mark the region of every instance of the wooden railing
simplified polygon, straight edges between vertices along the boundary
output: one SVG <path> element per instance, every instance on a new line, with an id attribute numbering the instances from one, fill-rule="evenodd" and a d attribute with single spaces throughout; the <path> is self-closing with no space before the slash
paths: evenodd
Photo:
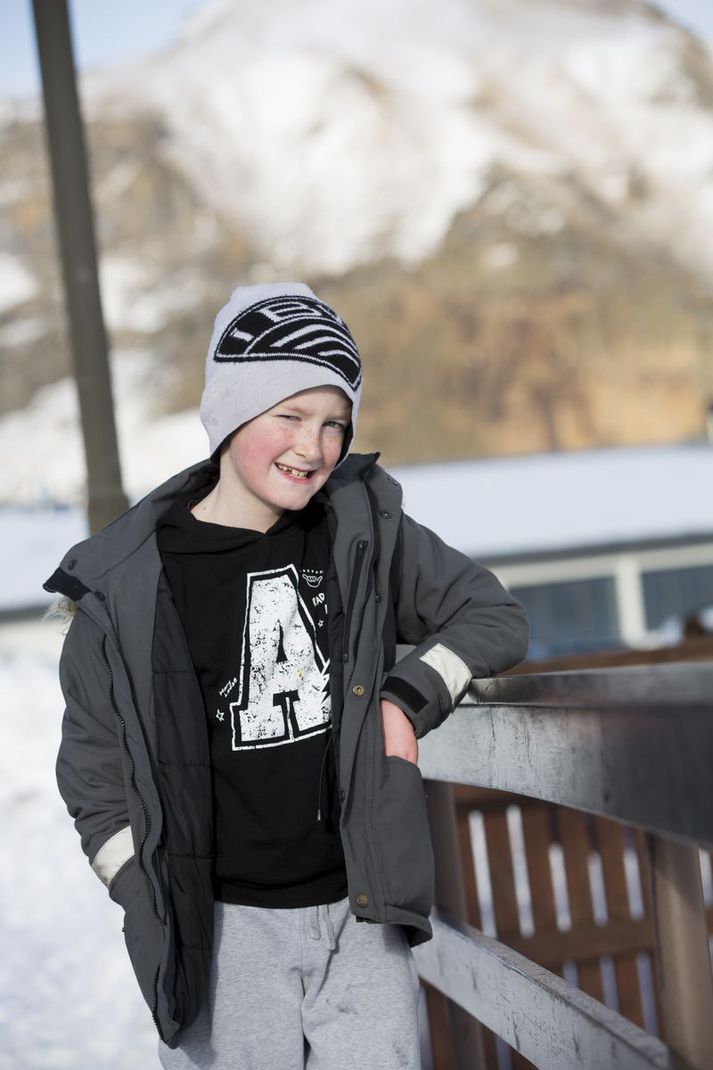
<path id="1" fill-rule="evenodd" d="M 425 779 L 436 858 L 436 908 L 433 915 L 434 939 L 413 951 L 422 980 L 446 997 L 452 1067 L 477 1070 L 497 1064 L 485 1059 L 480 1024 L 504 1039 L 520 1056 L 541 1070 L 679 1068 L 713 1070 L 713 995 L 706 915 L 703 902 L 699 847 L 713 848 L 713 663 L 689 663 L 511 676 L 474 682 L 468 698 L 440 728 L 420 741 L 419 765 Z M 453 784 L 497 790 L 621 822 L 638 830 L 647 858 L 647 895 L 653 923 L 662 1040 L 522 954 L 528 943 L 521 939 L 519 952 L 468 924 L 466 856 L 456 819 Z M 447 1064 L 434 1056 L 436 1070 Z"/>

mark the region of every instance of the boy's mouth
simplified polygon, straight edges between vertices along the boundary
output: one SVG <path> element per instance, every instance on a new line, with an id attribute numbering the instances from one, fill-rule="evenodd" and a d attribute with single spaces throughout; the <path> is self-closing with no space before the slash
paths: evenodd
<path id="1" fill-rule="evenodd" d="M 314 470 L 302 470 L 294 468 L 275 462 L 277 468 L 294 479 L 302 481 L 308 481 Z"/>

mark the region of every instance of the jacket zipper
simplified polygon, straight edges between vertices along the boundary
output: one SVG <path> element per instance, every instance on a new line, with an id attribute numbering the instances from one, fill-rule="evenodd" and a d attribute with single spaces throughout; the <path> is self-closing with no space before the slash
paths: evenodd
<path id="1" fill-rule="evenodd" d="M 379 868 L 373 845 L 375 835 L 373 814 L 374 802 L 374 774 L 375 756 L 372 755 L 369 778 L 367 783 L 365 821 L 370 827 L 370 836 L 367 836 L 367 851 L 370 862 L 371 874 L 374 879 L 372 885 L 380 900 L 376 910 L 383 917 L 385 894 L 381 872 Z M 349 634 L 359 580 L 365 559 L 368 545 L 368 540 L 359 540 L 357 544 L 355 563 L 349 593 L 344 623 L 344 661 L 349 661 Z M 362 476 L 369 505 L 374 539 L 374 566 L 368 578 L 367 588 L 362 604 L 362 620 L 371 589 L 372 575 L 374 579 L 376 600 L 381 600 L 375 571 L 378 567 L 379 538 L 376 501 L 365 477 Z M 380 730 L 378 719 L 373 728 Z M 377 702 L 377 717 L 380 717 L 380 708 Z"/>
<path id="2" fill-rule="evenodd" d="M 367 780 L 365 823 L 371 832 L 367 836 L 368 852 L 374 881 L 372 886 L 380 901 L 377 905 L 377 910 L 383 921 L 386 899 L 383 876 L 374 847 L 376 837 L 374 819 L 376 754 L 381 734 L 381 722 L 380 701 L 375 701 L 376 719 L 371 723 L 373 750 L 368 763 L 369 773 Z M 381 553 L 381 544 L 377 514 L 378 506 L 375 496 L 366 476 L 362 476 L 370 509 L 372 529 L 374 537 L 374 563 L 369 578 L 369 583 L 363 607 L 364 612 L 369 595 L 372 577 L 374 582 L 374 595 L 376 602 L 381 600 L 378 579 L 379 558 Z"/>
<path id="3" fill-rule="evenodd" d="M 362 539 L 357 542 L 354 566 L 344 618 L 343 647 L 343 662 L 348 662 L 350 658 L 350 628 L 359 581 L 365 558 L 368 541 Z"/>
<path id="4" fill-rule="evenodd" d="M 139 800 L 144 817 L 144 832 L 135 857 L 140 869 L 144 872 L 152 892 L 152 903 L 154 913 L 165 936 L 165 926 L 158 909 L 155 887 L 151 876 L 143 865 L 141 858 L 143 848 L 151 828 L 151 815 L 136 782 L 136 773 L 134 760 L 128 745 L 125 720 L 119 710 L 115 697 L 113 672 L 105 648 L 106 638 L 102 644 L 102 652 L 109 676 L 110 686 L 110 699 L 112 707 L 121 725 L 122 733 L 122 744 L 130 762 L 131 778 L 131 784 Z M 158 1005 L 158 979 L 160 970 L 157 969 L 154 985 L 154 1004 L 151 1010 L 153 1020 L 158 1029 L 157 1013 Z"/>
<path id="5" fill-rule="evenodd" d="M 351 624 L 359 583 L 369 544 L 368 540 L 361 539 L 357 541 L 354 565 L 344 613 L 342 652 L 342 659 L 345 664 L 351 659 L 350 638 Z M 341 823 L 342 804 L 341 791 L 339 781 L 339 733 L 333 734 L 332 738 L 334 747 L 337 789 L 339 794 L 340 814 L 339 820 Z M 321 821 L 321 786 L 324 762 L 326 755 L 325 749 L 320 777 L 320 788 L 317 817 L 317 821 Z M 368 600 L 368 588 L 365 600 Z M 343 688 L 345 683 L 344 677 L 342 682 Z"/>
<path id="6" fill-rule="evenodd" d="M 322 785 L 324 777 L 325 766 L 330 746 L 334 746 L 334 728 L 332 725 L 332 730 L 328 732 L 328 740 L 323 752 L 320 768 L 320 772 L 318 784 L 318 803 L 316 817 L 317 822 L 321 822 L 323 817 L 322 806 Z M 338 789 L 338 771 L 337 773 L 337 791 Z"/>

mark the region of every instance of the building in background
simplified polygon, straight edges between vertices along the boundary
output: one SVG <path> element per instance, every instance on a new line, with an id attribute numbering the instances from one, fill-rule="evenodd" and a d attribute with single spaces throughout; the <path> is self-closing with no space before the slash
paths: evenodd
<path id="1" fill-rule="evenodd" d="M 532 633 L 530 658 L 630 647 L 652 647 L 681 637 L 671 618 L 694 618 L 713 602 L 713 446 L 703 443 L 683 446 L 605 449 L 408 467 L 393 470 L 403 485 L 406 510 L 468 555 L 487 564 L 526 607 Z"/>

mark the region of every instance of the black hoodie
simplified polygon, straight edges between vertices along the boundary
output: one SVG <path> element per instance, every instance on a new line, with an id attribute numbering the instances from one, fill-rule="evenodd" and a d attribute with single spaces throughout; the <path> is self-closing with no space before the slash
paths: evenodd
<path id="1" fill-rule="evenodd" d="M 173 503 L 156 530 L 159 548 L 203 695 L 209 731 L 213 785 L 214 823 L 214 887 L 217 900 L 266 907 L 296 907 L 336 901 L 348 893 L 340 836 L 333 815 L 321 812 L 323 773 L 327 781 L 327 799 L 336 797 L 329 686 L 329 653 L 325 583 L 331 550 L 325 507 L 313 500 L 301 512 L 286 511 L 266 533 L 199 521 L 191 513 L 186 499 Z"/>

